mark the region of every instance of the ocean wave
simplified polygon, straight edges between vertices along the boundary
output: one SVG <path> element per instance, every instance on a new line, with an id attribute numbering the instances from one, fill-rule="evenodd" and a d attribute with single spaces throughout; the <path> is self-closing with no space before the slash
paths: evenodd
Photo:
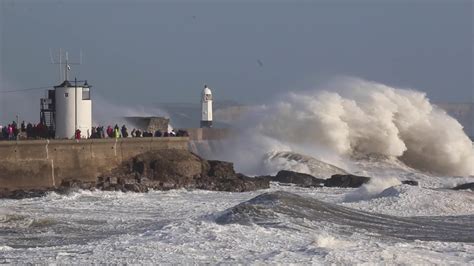
<path id="1" fill-rule="evenodd" d="M 447 176 L 465 176 L 474 175 L 474 153 L 472 142 L 463 130 L 461 124 L 436 105 L 431 104 L 425 93 L 409 89 L 396 88 L 375 82 L 354 78 L 339 78 L 316 90 L 301 92 L 288 92 L 272 103 L 255 107 L 234 124 L 239 136 L 222 144 L 221 148 L 216 149 L 217 157 L 235 162 L 237 170 L 252 174 L 265 171 L 263 161 L 268 153 L 286 151 L 309 155 L 317 159 L 348 170 L 345 166 L 347 162 L 369 157 L 396 158 L 408 166 L 429 173 Z"/>
<path id="2" fill-rule="evenodd" d="M 340 234 L 350 234 L 355 231 L 362 232 L 380 237 L 396 238 L 410 240 L 474 243 L 474 216 L 470 215 L 458 216 L 401 217 L 367 212 L 345 207 L 338 205 L 281 191 L 261 194 L 250 200 L 228 209 L 215 220 L 219 224 L 239 224 L 250 225 L 254 224 L 266 227 L 286 227 L 293 229 L 309 228 L 307 221 L 311 221 L 315 227 L 319 223 L 337 225 Z"/>

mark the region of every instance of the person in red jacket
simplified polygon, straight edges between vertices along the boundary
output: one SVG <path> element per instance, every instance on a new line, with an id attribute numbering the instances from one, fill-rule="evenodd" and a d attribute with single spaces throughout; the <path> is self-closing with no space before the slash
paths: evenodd
<path id="1" fill-rule="evenodd" d="M 81 139 L 81 132 L 78 128 L 75 132 L 75 139 L 77 139 L 77 140 Z"/>

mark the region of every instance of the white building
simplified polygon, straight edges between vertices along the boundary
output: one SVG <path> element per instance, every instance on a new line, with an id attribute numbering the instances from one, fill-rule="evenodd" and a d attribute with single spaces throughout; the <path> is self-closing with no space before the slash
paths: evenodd
<path id="1" fill-rule="evenodd" d="M 92 105 L 90 87 L 87 83 L 87 81 L 83 82 L 70 82 L 66 80 L 61 84 L 54 87 L 55 91 L 54 95 L 55 131 L 55 138 L 60 139 L 67 138 L 69 139 L 74 138 L 76 129 L 80 129 L 82 138 L 87 138 L 91 135 L 92 119 Z"/>
<path id="2" fill-rule="evenodd" d="M 210 89 L 205 85 L 203 90 L 202 93 L 202 100 L 201 98 L 202 109 L 201 128 L 206 127 L 212 127 L 213 114 L 212 113 L 212 93 Z"/>

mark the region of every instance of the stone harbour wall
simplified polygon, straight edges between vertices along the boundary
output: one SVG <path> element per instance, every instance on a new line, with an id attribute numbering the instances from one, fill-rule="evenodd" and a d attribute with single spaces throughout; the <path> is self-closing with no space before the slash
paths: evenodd
<path id="1" fill-rule="evenodd" d="M 65 140 L 40 140 L 6 141 L 0 142 L 0 189 L 5 190 L 53 188 L 59 186 L 65 180 L 95 181 L 97 177 L 117 167 L 123 162 L 147 151 L 153 151 L 167 149 L 175 149 L 188 150 L 188 137 L 170 137 L 168 138 L 133 138 L 111 139 Z"/>

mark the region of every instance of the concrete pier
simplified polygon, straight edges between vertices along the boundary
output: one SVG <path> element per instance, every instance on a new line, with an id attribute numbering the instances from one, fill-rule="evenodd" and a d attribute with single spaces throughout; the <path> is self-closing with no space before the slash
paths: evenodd
<path id="1" fill-rule="evenodd" d="M 52 188 L 57 187 L 65 180 L 95 181 L 97 177 L 111 170 L 132 157 L 147 151 L 167 149 L 182 149 L 187 150 L 189 138 L 185 137 L 171 137 L 153 138 L 90 139 L 84 140 L 40 140 L 6 141 L 0 142 L 0 190 Z"/>

